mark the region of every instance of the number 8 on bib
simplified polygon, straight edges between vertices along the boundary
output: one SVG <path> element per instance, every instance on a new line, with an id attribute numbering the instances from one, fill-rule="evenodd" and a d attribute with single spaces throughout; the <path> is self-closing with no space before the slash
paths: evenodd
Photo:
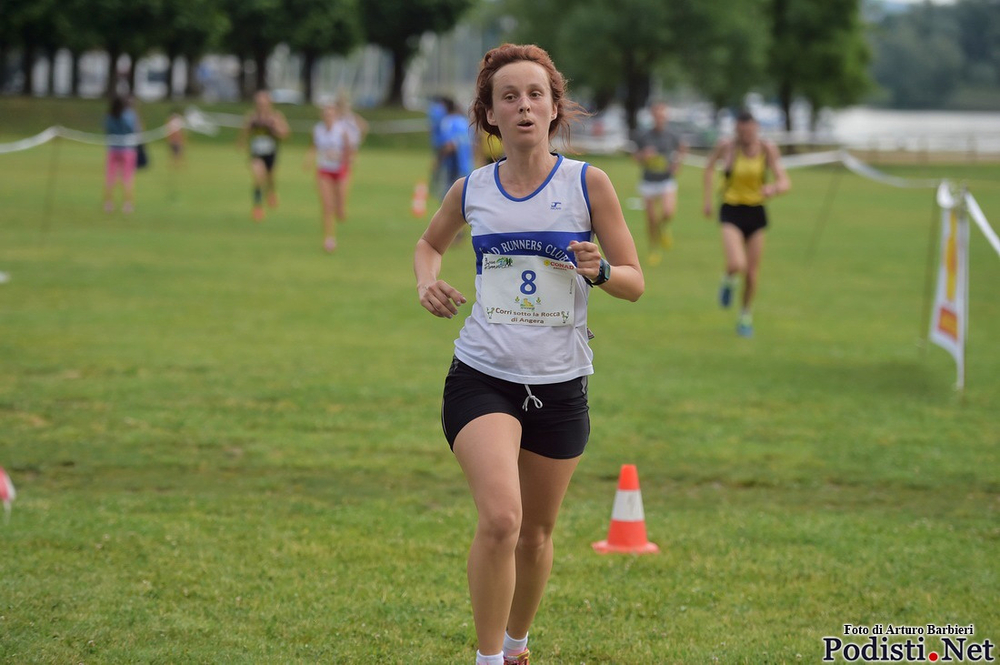
<path id="1" fill-rule="evenodd" d="M 574 324 L 575 292 L 577 285 L 577 274 L 575 265 L 566 261 L 559 261 L 539 256 L 504 255 L 483 254 L 480 293 L 480 302 L 489 323 L 543 326 L 564 326 Z"/>

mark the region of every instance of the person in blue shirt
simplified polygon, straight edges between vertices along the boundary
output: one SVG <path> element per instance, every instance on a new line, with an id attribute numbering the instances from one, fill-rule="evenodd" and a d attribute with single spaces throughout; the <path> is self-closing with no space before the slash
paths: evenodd
<path id="1" fill-rule="evenodd" d="M 447 112 L 441 122 L 440 131 L 440 136 L 442 143 L 440 151 L 442 166 L 444 173 L 445 189 L 449 188 L 458 179 L 469 175 L 473 169 L 473 158 L 472 135 L 468 118 L 459 112 L 457 106 L 453 100 L 446 98 L 444 102 Z"/>
<path id="2" fill-rule="evenodd" d="M 428 109 L 428 126 L 433 159 L 430 180 L 430 192 L 441 201 L 450 183 L 445 183 L 442 165 L 442 158 L 441 151 L 443 144 L 441 132 L 442 122 L 447 114 L 447 110 L 443 98 L 439 96 L 431 97 Z"/>

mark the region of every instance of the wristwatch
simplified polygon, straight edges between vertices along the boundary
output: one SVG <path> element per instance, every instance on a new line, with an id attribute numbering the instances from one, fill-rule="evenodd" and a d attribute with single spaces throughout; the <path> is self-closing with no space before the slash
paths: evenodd
<path id="1" fill-rule="evenodd" d="M 585 281 L 591 286 L 598 286 L 605 283 L 610 279 L 611 270 L 611 266 L 603 257 L 600 262 L 599 271 L 597 277 L 592 280 L 590 278 L 584 277 Z"/>

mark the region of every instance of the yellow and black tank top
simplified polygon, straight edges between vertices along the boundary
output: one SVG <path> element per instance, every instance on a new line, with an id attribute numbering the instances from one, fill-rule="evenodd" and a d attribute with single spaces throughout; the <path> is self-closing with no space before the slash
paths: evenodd
<path id="1" fill-rule="evenodd" d="M 730 205 L 745 205 L 756 206 L 764 204 L 764 197 L 762 193 L 767 167 L 764 147 L 761 145 L 757 155 L 750 157 L 745 155 L 738 146 L 734 146 L 734 157 L 728 171 L 723 196 L 723 202 Z"/>
<path id="2" fill-rule="evenodd" d="M 486 132 L 482 132 L 480 147 L 483 158 L 486 164 L 499 161 L 504 155 L 504 149 L 500 138 Z"/>
<path id="3" fill-rule="evenodd" d="M 255 157 L 263 157 L 272 155 L 276 153 L 278 145 L 277 137 L 274 128 L 273 123 L 268 119 L 262 118 L 258 116 L 254 116 L 249 126 L 250 150 L 251 155 Z"/>

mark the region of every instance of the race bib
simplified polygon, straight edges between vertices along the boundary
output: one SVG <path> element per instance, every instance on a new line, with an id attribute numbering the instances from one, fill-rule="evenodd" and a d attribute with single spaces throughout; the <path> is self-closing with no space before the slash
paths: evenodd
<path id="1" fill-rule="evenodd" d="M 317 165 L 321 169 L 329 171 L 339 171 L 341 166 L 341 157 L 342 153 L 338 151 L 330 149 L 331 150 L 325 150 L 318 154 Z"/>
<path id="2" fill-rule="evenodd" d="M 569 261 L 560 261 L 538 256 L 497 255 L 483 254 L 480 293 L 480 303 L 484 310 L 488 323 L 542 326 L 561 326 L 574 325 L 575 291 L 577 287 L 576 266 Z"/>
<path id="3" fill-rule="evenodd" d="M 251 142 L 251 153 L 255 155 L 265 155 L 273 153 L 276 148 L 276 142 L 273 137 L 265 135 L 254 136 Z"/>
<path id="4" fill-rule="evenodd" d="M 646 159 L 646 168 L 649 172 L 656 173 L 664 173 L 668 171 L 669 165 L 665 156 L 660 153 Z"/>

